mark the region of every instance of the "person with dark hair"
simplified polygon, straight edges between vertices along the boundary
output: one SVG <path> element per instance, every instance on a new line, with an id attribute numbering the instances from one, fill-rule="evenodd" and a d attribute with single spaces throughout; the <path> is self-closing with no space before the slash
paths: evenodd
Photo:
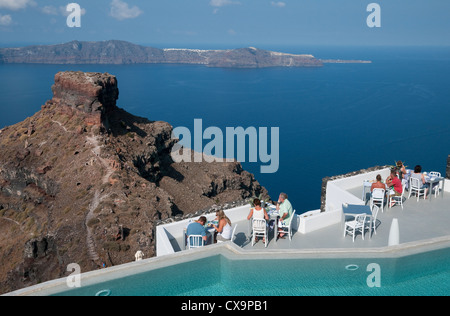
<path id="1" fill-rule="evenodd" d="M 402 161 L 397 161 L 396 166 L 397 172 L 401 181 L 404 179 L 404 175 L 407 173 L 406 168 L 404 165 Z"/>
<path id="2" fill-rule="evenodd" d="M 376 178 L 376 182 L 373 183 L 371 187 L 371 191 L 372 193 L 374 189 L 379 188 L 377 189 L 382 189 L 386 190 L 386 185 L 382 182 L 382 178 L 381 175 L 377 175 Z"/>
<path id="3" fill-rule="evenodd" d="M 264 219 L 268 221 L 269 219 L 269 217 L 265 209 L 261 207 L 261 201 L 258 199 L 254 199 L 253 202 L 254 208 L 251 208 L 248 216 L 247 219 L 250 220 L 253 218 Z"/>
<path id="4" fill-rule="evenodd" d="M 390 176 L 386 179 L 386 184 L 390 189 L 389 196 L 401 196 L 403 192 L 403 188 L 401 180 L 397 177 L 397 173 L 396 169 L 392 169 L 391 172 Z"/>
<path id="5" fill-rule="evenodd" d="M 208 239 L 208 235 L 206 230 L 204 226 L 206 225 L 207 220 L 205 216 L 201 216 L 198 220 L 193 222 L 188 225 L 186 232 L 187 237 L 194 235 L 201 235 L 204 242 L 204 244 L 206 244 Z"/>
<path id="6" fill-rule="evenodd" d="M 422 172 L 422 168 L 420 165 L 416 165 L 414 169 L 414 173 L 411 174 L 411 177 L 419 180 L 422 185 L 423 186 L 419 189 L 425 189 L 425 192 L 424 199 L 427 199 L 427 194 L 430 186 L 426 181 L 424 176 Z"/>
<path id="7" fill-rule="evenodd" d="M 248 220 L 259 219 L 264 219 L 267 221 L 269 221 L 269 217 L 265 209 L 261 207 L 261 201 L 257 198 L 253 200 L 254 209 L 253 207 L 252 209 L 251 207 L 250 212 L 247 218 Z M 255 241 L 258 241 L 257 237 L 255 237 Z M 265 239 L 263 237 L 263 243 L 265 243 Z"/>

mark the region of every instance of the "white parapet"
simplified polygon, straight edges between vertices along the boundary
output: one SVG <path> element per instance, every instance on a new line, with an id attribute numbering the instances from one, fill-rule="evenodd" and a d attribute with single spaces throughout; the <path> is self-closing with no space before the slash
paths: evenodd
<path id="1" fill-rule="evenodd" d="M 201 216 L 193 217 L 193 218 L 171 223 L 170 224 L 162 225 L 156 227 L 156 255 L 161 256 L 171 254 L 175 252 L 171 240 L 182 240 L 184 235 L 184 230 L 190 222 L 197 220 Z M 246 220 L 248 215 L 250 211 L 250 205 L 246 205 L 230 209 L 225 211 L 226 216 L 234 223 Z M 208 221 L 213 221 L 216 217 L 214 212 L 210 214 L 204 215 Z"/>
<path id="2" fill-rule="evenodd" d="M 356 196 L 348 191 L 358 187 L 363 187 L 363 182 L 366 181 L 374 180 L 379 173 L 384 180 L 390 173 L 390 168 L 385 168 L 385 169 L 363 173 L 351 176 L 344 177 L 334 180 L 328 181 L 326 191 L 326 197 L 325 212 L 320 212 L 320 210 L 308 212 L 300 216 L 300 222 L 298 231 L 303 234 L 307 234 L 327 227 L 341 223 L 343 220 L 342 205 L 345 203 L 349 204 L 364 205 L 365 203 L 362 199 L 363 194 L 362 190 L 360 196 Z"/>
<path id="3" fill-rule="evenodd" d="M 363 187 L 363 182 L 369 180 L 367 181 L 375 180 L 377 175 L 380 174 L 384 180 L 389 176 L 390 172 L 390 168 L 385 168 L 385 169 L 364 173 L 348 177 L 338 179 L 327 182 L 326 201 L 326 210 L 333 210 L 338 208 L 342 208 L 342 204 L 346 203 L 349 204 L 354 204 L 361 205 L 365 204 L 362 198 L 362 190 L 361 192 L 361 196 L 356 196 L 347 191 L 357 187 Z"/>
<path id="4" fill-rule="evenodd" d="M 325 212 L 321 213 L 320 210 L 313 211 L 300 215 L 300 222 L 298 228 L 298 232 L 303 234 L 307 234 L 336 224 L 340 223 L 342 219 L 342 209 L 336 209 L 332 210 L 329 210 Z"/>

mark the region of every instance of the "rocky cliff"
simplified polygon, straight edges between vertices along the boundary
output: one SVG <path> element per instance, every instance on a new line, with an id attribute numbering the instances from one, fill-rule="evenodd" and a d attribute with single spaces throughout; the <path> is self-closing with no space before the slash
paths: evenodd
<path id="1" fill-rule="evenodd" d="M 190 214 L 213 205 L 246 199 L 259 194 L 267 195 L 267 191 L 238 163 L 174 163 L 169 154 L 176 141 L 171 138 L 172 126 L 165 122 L 156 122 L 134 116 L 115 105 L 119 95 L 117 78 L 108 74 L 64 72 L 57 74 L 52 88 L 54 95 L 35 115 L 18 124 L 0 130 L 0 228 L 2 232 L 0 243 L 0 289 L 2 293 L 67 275 L 66 268 L 69 263 L 78 263 L 84 272 L 99 268 L 104 264 L 110 266 L 132 261 L 137 250 L 143 251 L 148 258 L 154 255 L 156 222 L 176 216 Z"/>
<path id="2" fill-rule="evenodd" d="M 229 50 L 207 50 L 185 49 L 160 49 L 141 46 L 122 41 L 88 42 L 73 41 L 69 43 L 46 46 L 33 46 L 18 48 L 0 48 L 0 63 L 29 63 L 52 64 L 190 64 L 203 65 L 211 67 L 244 68 L 287 67 L 322 67 L 322 62 L 311 55 L 297 55 L 274 52 L 253 48 L 248 48 Z"/>

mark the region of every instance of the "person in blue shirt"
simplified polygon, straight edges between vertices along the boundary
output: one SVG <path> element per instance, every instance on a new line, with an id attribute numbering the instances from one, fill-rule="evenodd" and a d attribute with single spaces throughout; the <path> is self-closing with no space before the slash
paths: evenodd
<path id="1" fill-rule="evenodd" d="M 198 220 L 189 224 L 187 228 L 186 234 L 188 238 L 192 235 L 201 235 L 204 241 L 204 243 L 206 246 L 208 237 L 207 232 L 204 226 L 206 225 L 207 220 L 205 216 L 201 216 Z"/>

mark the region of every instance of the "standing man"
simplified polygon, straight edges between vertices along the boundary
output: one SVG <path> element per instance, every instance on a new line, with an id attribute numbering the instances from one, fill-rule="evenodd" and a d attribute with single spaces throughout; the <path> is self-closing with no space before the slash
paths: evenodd
<path id="1" fill-rule="evenodd" d="M 276 209 L 278 212 L 280 216 L 279 222 L 279 226 L 277 227 L 284 227 L 289 226 L 293 216 L 293 208 L 291 204 L 288 200 L 288 195 L 285 193 L 281 193 L 279 197 Z M 283 238 L 285 234 L 283 230 L 279 229 L 280 236 L 278 237 Z"/>

